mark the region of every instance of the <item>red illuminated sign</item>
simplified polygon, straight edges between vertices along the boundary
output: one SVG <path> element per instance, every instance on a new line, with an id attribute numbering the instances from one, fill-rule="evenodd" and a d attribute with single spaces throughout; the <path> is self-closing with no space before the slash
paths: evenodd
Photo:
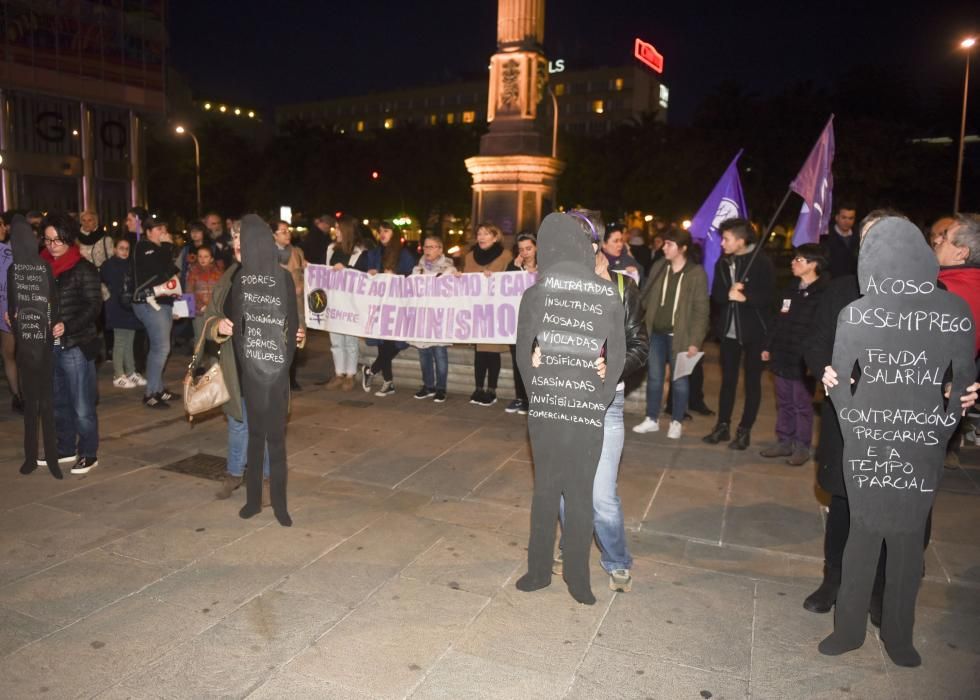
<path id="1" fill-rule="evenodd" d="M 663 56 L 657 51 L 653 45 L 645 42 L 641 38 L 636 38 L 635 43 L 634 56 L 641 62 L 656 72 L 663 73 Z"/>

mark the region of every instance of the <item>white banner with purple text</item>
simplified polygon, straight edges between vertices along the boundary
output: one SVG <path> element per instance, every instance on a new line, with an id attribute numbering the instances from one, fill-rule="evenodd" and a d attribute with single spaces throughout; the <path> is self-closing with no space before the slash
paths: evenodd
<path id="1" fill-rule="evenodd" d="M 311 264 L 305 270 L 304 303 L 307 327 L 361 337 L 433 344 L 474 343 L 514 344 L 521 294 L 536 281 L 534 273 L 516 272 L 495 273 L 489 276 L 479 273 L 440 276 L 379 274 L 372 276 L 353 269 L 334 269 L 328 266 Z"/>

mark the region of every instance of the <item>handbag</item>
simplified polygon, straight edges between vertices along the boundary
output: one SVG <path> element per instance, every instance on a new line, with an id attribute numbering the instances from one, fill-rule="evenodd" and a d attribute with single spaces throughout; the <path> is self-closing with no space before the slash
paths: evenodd
<path id="1" fill-rule="evenodd" d="M 207 336 L 208 322 L 213 321 L 217 317 L 213 317 L 205 323 L 193 354 L 184 379 L 183 403 L 190 422 L 195 416 L 220 406 L 230 400 L 230 397 L 219 362 L 215 363 L 202 374 L 195 376 L 198 365 Z"/>

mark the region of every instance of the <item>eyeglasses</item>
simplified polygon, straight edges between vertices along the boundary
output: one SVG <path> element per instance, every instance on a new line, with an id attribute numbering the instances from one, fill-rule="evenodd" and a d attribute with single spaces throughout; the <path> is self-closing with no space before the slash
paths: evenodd
<path id="1" fill-rule="evenodd" d="M 66 244 L 64 240 L 60 238 L 52 238 L 44 237 L 44 244 L 47 246 L 53 246 Z"/>

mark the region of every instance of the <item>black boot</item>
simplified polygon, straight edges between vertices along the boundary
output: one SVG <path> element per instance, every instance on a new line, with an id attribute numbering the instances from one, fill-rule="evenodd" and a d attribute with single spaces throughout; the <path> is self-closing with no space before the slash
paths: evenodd
<path id="1" fill-rule="evenodd" d="M 742 427 L 737 427 L 736 436 L 728 445 L 728 449 L 743 450 L 748 448 L 750 444 L 750 430 Z"/>
<path id="2" fill-rule="evenodd" d="M 835 604 L 841 580 L 841 572 L 830 569 L 825 567 L 823 580 L 819 587 L 805 599 L 803 606 L 806 610 L 816 613 L 829 613 Z"/>
<path id="3" fill-rule="evenodd" d="M 702 438 L 703 442 L 710 444 L 716 444 L 722 441 L 730 440 L 730 429 L 728 423 L 718 423 L 710 434 Z"/>

